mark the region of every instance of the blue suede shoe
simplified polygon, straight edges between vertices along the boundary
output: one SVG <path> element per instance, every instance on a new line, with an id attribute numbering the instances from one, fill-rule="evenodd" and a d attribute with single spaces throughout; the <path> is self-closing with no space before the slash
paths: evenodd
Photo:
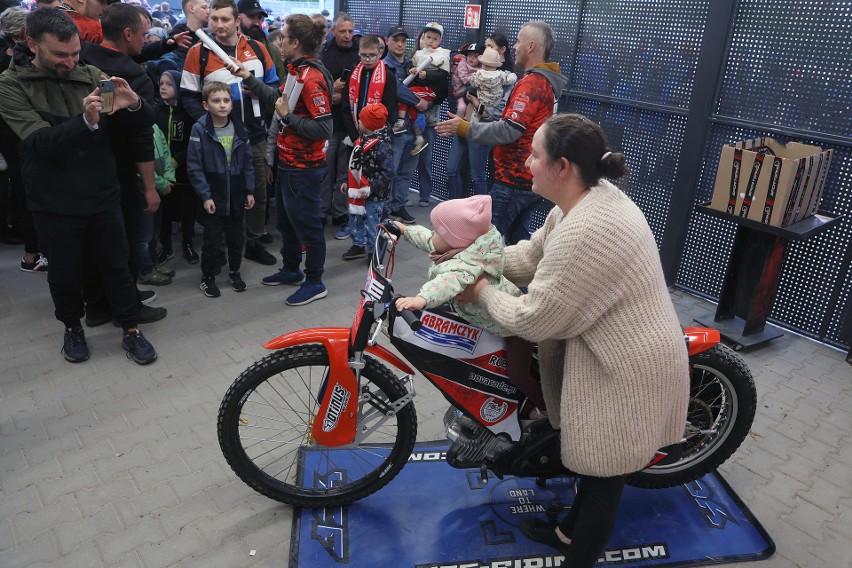
<path id="1" fill-rule="evenodd" d="M 292 306 L 298 306 L 307 304 L 325 297 L 327 296 L 327 290 L 323 283 L 311 283 L 303 282 L 295 293 L 286 299 L 286 304 Z"/>
<path id="2" fill-rule="evenodd" d="M 275 286 L 283 284 L 294 285 L 298 285 L 302 283 L 304 279 L 304 275 L 301 270 L 289 271 L 282 268 L 279 271 L 262 279 L 262 284 L 270 286 Z"/>

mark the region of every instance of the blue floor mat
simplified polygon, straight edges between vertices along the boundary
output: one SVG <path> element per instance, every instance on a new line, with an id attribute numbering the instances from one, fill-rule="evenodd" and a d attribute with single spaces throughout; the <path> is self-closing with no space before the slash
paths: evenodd
<path id="1" fill-rule="evenodd" d="M 563 556 L 546 546 L 529 540 L 518 530 L 522 519 L 532 516 L 544 519 L 555 514 L 561 519 L 574 498 L 573 478 L 549 480 L 546 487 L 538 487 L 531 478 L 491 478 L 483 485 L 479 472 L 453 469 L 443 460 L 446 442 L 418 443 L 412 457 L 395 480 L 380 491 L 350 506 L 324 509 L 297 509 L 293 515 L 290 568 L 361 567 L 428 568 L 541 568 L 562 566 Z M 662 490 L 625 488 L 615 530 L 597 566 L 662 567 L 697 566 L 758 560 L 771 556 L 776 548 L 770 537 L 721 476 L 714 472 L 690 484 Z M 318 472 L 310 451 L 305 453 L 302 474 L 326 479 L 331 472 Z"/>

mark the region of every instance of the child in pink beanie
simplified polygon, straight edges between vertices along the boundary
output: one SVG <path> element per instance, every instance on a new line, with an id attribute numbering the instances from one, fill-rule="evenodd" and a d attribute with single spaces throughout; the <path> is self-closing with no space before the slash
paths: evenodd
<path id="1" fill-rule="evenodd" d="M 400 309 L 420 310 L 449 303 L 463 319 L 507 340 L 507 370 L 510 381 L 528 397 L 538 409 L 544 410 L 544 403 L 539 384 L 529 375 L 529 366 L 532 353 L 532 344 L 515 336 L 491 319 L 485 309 L 477 304 L 459 304 L 455 299 L 457 295 L 481 276 L 486 277 L 491 285 L 514 296 L 521 296 L 521 290 L 503 276 L 504 260 L 504 245 L 502 235 L 491 223 L 491 196 L 477 195 L 464 199 L 454 199 L 439 203 L 431 212 L 432 231 L 422 226 L 396 223 L 405 240 L 428 253 L 432 262 L 429 271 L 429 279 L 421 288 L 417 296 L 399 298 L 395 305 Z"/>

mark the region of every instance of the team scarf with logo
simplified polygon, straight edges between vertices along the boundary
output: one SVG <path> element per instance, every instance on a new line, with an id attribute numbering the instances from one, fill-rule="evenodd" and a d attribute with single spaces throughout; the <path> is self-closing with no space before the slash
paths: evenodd
<path id="1" fill-rule="evenodd" d="M 381 104 L 384 90 L 387 78 L 387 73 L 385 65 L 383 61 L 379 60 L 378 64 L 372 71 L 369 85 L 367 87 L 367 97 L 363 106 L 374 104 Z M 360 109 L 358 102 L 361 91 L 361 79 L 363 68 L 363 64 L 359 63 L 355 68 L 350 78 L 349 85 L 349 97 L 350 107 L 354 123 L 357 128 L 358 120 L 358 113 Z"/>

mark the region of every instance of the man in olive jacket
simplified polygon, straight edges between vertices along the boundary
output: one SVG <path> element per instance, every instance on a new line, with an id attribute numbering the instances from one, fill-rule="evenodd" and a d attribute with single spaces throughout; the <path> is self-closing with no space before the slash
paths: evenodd
<path id="1" fill-rule="evenodd" d="M 90 254 L 104 278 L 107 296 L 112 312 L 124 330 L 123 347 L 138 364 L 151 364 L 157 357 L 154 349 L 137 328 L 136 290 L 128 266 L 128 244 L 124 234 L 115 161 L 109 139 L 110 123 L 121 121 L 129 127 L 149 127 L 153 120 L 152 109 L 121 79 L 115 77 L 114 108 L 129 110 L 112 116 L 100 113 L 104 102 L 98 87 L 103 74 L 96 68 L 78 63 L 80 50 L 79 30 L 70 17 L 58 10 L 39 10 L 29 14 L 26 21 L 27 43 L 18 45 L 11 66 L 0 77 L 0 115 L 21 140 L 21 157 L 28 207 L 32 213 L 41 245 L 47 247 L 49 259 L 48 281 L 57 319 L 65 325 L 63 355 L 69 362 L 82 362 L 90 357 L 81 323 L 84 312 L 82 296 L 82 277 L 84 258 Z"/>

